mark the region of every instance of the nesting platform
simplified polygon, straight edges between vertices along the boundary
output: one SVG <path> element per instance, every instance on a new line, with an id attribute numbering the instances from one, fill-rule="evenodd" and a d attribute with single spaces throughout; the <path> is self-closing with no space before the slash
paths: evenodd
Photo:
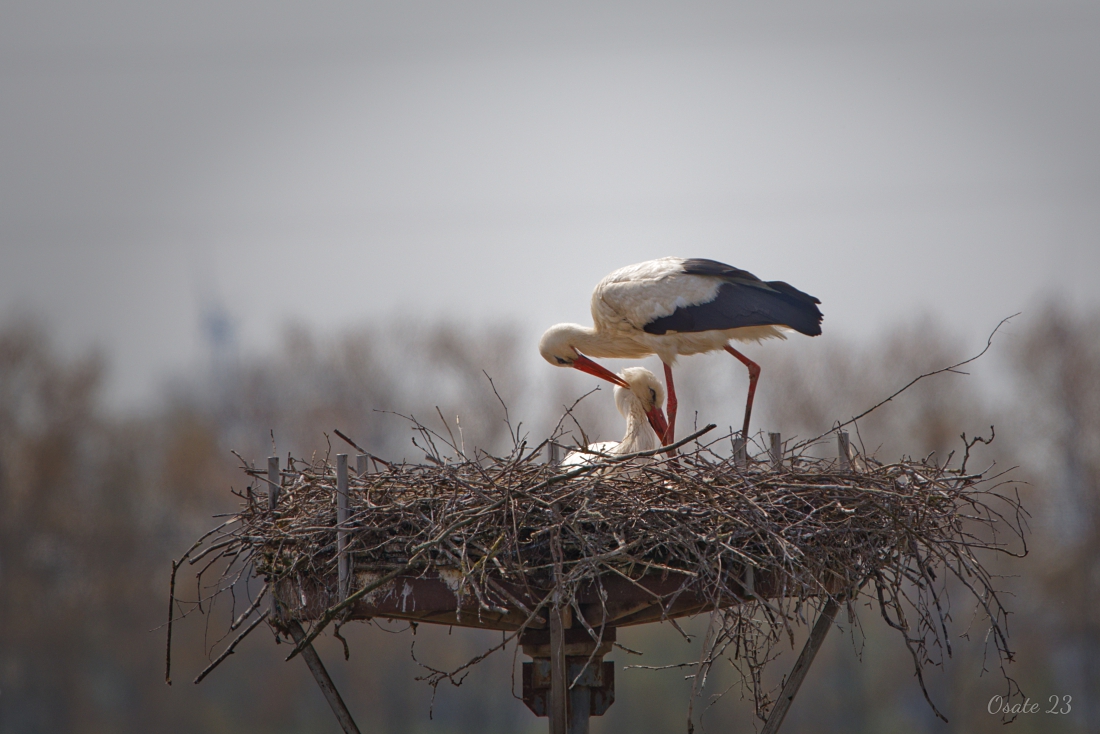
<path id="1" fill-rule="evenodd" d="M 619 628 L 711 612 L 723 615 L 710 644 L 714 656 L 731 643 L 739 646 L 746 661 L 771 659 L 768 651 L 816 608 L 819 618 L 781 694 L 758 690 L 759 671 L 748 670 L 758 714 L 768 717 L 764 732 L 775 732 L 840 605 L 868 586 L 882 611 L 924 661 L 946 629 L 938 600 L 948 576 L 962 578 L 987 611 L 997 651 L 1008 655 L 1003 608 L 976 550 L 1003 550 L 1022 534 L 1019 501 L 982 474 L 917 462 L 880 463 L 854 456 L 843 433 L 834 460 L 785 453 L 777 433 L 761 459 L 750 458 L 732 435 L 702 444 L 704 430 L 681 442 L 682 451 L 622 458 L 596 457 L 591 465 L 563 470 L 539 447 L 502 458 L 483 456 L 423 465 L 390 465 L 361 453 L 352 472 L 346 454 L 311 463 L 291 461 L 285 469 L 272 457 L 265 472 L 245 468 L 254 478 L 239 514 L 184 555 L 196 561 L 215 549 L 252 575 L 264 577 L 269 609 L 257 598 L 249 614 L 262 615 L 306 657 L 346 731 L 357 731 L 310 643 L 331 623 L 378 618 L 502 630 L 533 659 L 523 667 L 524 702 L 538 715 L 549 715 L 552 734 L 587 732 L 589 716 L 602 714 L 614 699 L 614 667 L 605 660 Z"/>
<path id="2" fill-rule="evenodd" d="M 515 603 L 520 602 L 530 611 L 551 594 L 554 588 L 535 579 L 530 586 L 494 580 L 491 593 L 502 606 L 489 606 L 463 587 L 461 570 L 442 568 L 401 574 L 378 589 L 353 602 L 341 615 L 344 621 L 362 621 L 381 618 L 464 627 L 508 631 L 546 628 L 545 617 L 532 617 Z M 654 570 L 630 578 L 610 573 L 575 590 L 571 609 L 579 610 L 589 627 L 625 627 L 685 617 L 739 605 L 757 596 L 768 600 L 779 595 L 779 586 L 771 574 L 755 579 L 753 591 L 743 587 L 739 594 L 724 590 L 715 597 L 695 585 L 694 577 L 673 571 Z M 287 612 L 304 623 L 319 620 L 328 609 L 343 600 L 336 592 L 339 580 L 335 577 L 283 579 L 274 591 Z M 352 588 L 364 588 L 384 577 L 389 569 L 373 569 L 357 567 Z M 840 584 L 835 581 L 825 587 L 829 592 L 840 592 Z M 740 572 L 742 580 L 752 574 L 745 565 Z"/>

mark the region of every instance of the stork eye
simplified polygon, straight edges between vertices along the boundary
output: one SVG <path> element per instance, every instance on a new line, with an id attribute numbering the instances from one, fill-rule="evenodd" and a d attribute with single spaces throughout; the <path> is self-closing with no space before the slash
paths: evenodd
<path id="1" fill-rule="evenodd" d="M 657 396 L 656 391 L 652 388 L 649 389 L 650 393 L 652 402 L 655 403 L 657 402 Z"/>
<path id="2" fill-rule="evenodd" d="M 571 364 L 572 363 L 568 360 L 564 358 L 560 357 L 555 357 L 556 360 L 558 364 L 563 366 Z"/>

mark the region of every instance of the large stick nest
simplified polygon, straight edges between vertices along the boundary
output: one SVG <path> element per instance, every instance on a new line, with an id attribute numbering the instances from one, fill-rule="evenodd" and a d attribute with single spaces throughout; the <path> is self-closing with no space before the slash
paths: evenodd
<path id="1" fill-rule="evenodd" d="M 714 611 L 695 675 L 697 693 L 718 656 L 732 660 L 761 717 L 769 710 L 775 695 L 761 675 L 785 638 L 794 641 L 793 629 L 813 620 L 813 611 L 832 597 L 843 603 L 865 596 L 908 646 L 923 690 L 922 669 L 950 655 L 948 590 L 962 589 L 977 603 L 1002 666 L 1010 658 L 1006 612 L 988 566 L 989 552 L 1022 553 L 1025 519 L 1016 491 L 1002 477 L 961 467 L 950 469 L 925 461 L 880 462 L 858 456 L 844 469 L 838 460 L 796 455 L 777 470 L 769 460 L 736 461 L 730 456 L 731 436 L 704 444 L 698 435 L 675 460 L 665 455 L 619 460 L 596 457 L 590 466 L 566 469 L 543 462 L 541 449 L 518 445 L 510 456 L 463 458 L 427 465 L 376 465 L 377 471 L 350 479 L 349 555 L 360 579 L 345 602 L 336 591 L 336 471 L 329 458 L 289 462 L 275 512 L 268 508 L 265 474 L 244 467 L 255 478 L 238 513 L 183 557 L 219 575 L 214 591 L 222 591 L 250 577 L 265 578 L 264 592 L 305 582 L 326 589 L 324 612 L 307 618 L 307 642 L 333 621 L 345 621 L 352 605 L 401 574 L 449 573 L 458 595 L 469 595 L 487 613 L 504 609 L 522 613 L 522 627 L 544 627 L 546 609 L 556 597 L 597 638 L 601 633 L 588 600 L 611 579 L 637 580 L 655 572 L 684 578 L 683 590 L 707 601 Z M 268 608 L 256 597 L 233 626 L 253 618 L 252 630 Z M 427 680 L 435 686 L 484 656 L 455 671 L 430 670 Z M 269 620 L 284 635 L 285 627 L 273 615 Z M 528 589 L 523 600 L 507 589 Z"/>

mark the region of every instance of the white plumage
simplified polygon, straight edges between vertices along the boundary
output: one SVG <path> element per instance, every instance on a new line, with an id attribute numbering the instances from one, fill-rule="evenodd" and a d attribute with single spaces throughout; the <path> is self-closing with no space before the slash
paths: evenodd
<path id="1" fill-rule="evenodd" d="M 586 357 L 635 359 L 657 354 L 664 364 L 668 395 L 668 432 L 662 438 L 667 444 L 673 441 L 677 403 L 671 368 L 678 356 L 724 349 L 745 364 L 751 374 L 743 431 L 746 437 L 760 367 L 729 345 L 730 340 L 754 342 L 769 338 L 784 338 L 787 331 L 794 330 L 812 336 L 820 333 L 821 312 L 817 309 L 818 300 L 781 281 L 765 282 L 748 272 L 711 260 L 668 257 L 620 268 L 601 280 L 593 291 L 591 305 L 593 328 L 575 324 L 558 324 L 546 331 L 540 342 L 540 353 L 551 364 L 576 368 L 608 380 L 610 372 Z"/>
<path id="2" fill-rule="evenodd" d="M 627 422 L 624 438 L 619 442 L 602 442 L 588 445 L 587 450 L 609 455 L 623 455 L 653 450 L 662 446 L 657 431 L 664 432 L 665 427 L 662 407 L 665 397 L 665 389 L 656 376 L 649 370 L 641 367 L 630 367 L 618 374 L 630 387 L 615 386 L 614 393 L 616 406 Z M 599 456 L 579 451 L 572 451 L 565 458 L 562 466 L 576 466 L 585 465 L 599 460 Z"/>

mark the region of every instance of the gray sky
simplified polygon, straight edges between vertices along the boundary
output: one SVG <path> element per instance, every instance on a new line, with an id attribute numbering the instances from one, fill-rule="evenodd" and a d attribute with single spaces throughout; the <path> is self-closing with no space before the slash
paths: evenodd
<path id="1" fill-rule="evenodd" d="M 834 3 L 448 3 L 87 3 L 4 2 L 0 13 L 0 320 L 17 313 L 42 314 L 67 350 L 102 346 L 111 364 L 110 402 L 125 409 L 143 405 L 167 375 L 200 368 L 204 355 L 199 316 L 203 301 L 222 299 L 248 352 L 271 347 L 290 318 L 324 333 L 413 314 L 420 318 L 513 319 L 535 340 L 546 326 L 562 320 L 588 322 L 588 295 L 599 278 L 620 265 L 667 254 L 720 259 L 769 279 L 784 279 L 822 299 L 826 333 L 858 337 L 914 313 L 933 312 L 979 342 L 997 320 L 1055 293 L 1080 306 L 1100 306 L 1100 78 L 1100 3 L 996 2 Z"/>

